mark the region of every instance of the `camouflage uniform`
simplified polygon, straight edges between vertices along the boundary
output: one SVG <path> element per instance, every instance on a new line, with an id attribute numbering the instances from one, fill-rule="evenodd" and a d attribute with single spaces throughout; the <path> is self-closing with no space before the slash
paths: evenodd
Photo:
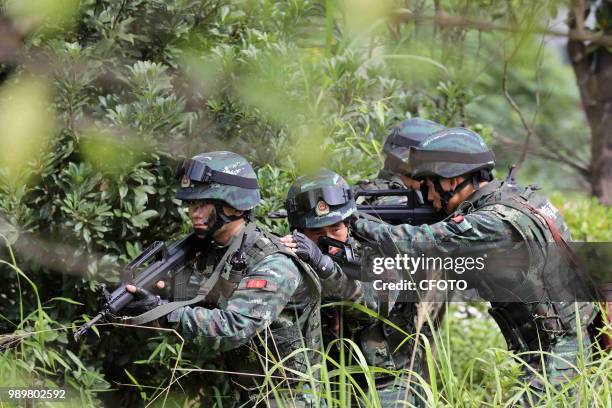
<path id="1" fill-rule="evenodd" d="M 225 367 L 232 372 L 263 374 L 262 367 L 270 367 L 295 350 L 304 346 L 317 351 L 320 347 L 319 306 L 319 296 L 320 288 L 316 277 L 289 255 L 275 237 L 263 231 L 257 230 L 248 235 L 244 247 L 246 269 L 240 274 L 229 273 L 227 277 L 222 277 L 204 304 L 196 306 L 185 306 L 172 313 L 167 320 L 175 323 L 182 335 L 209 354 L 217 355 L 221 352 L 232 351 L 225 354 Z M 174 278 L 174 300 L 179 301 L 195 297 L 202 281 L 208 278 L 227 247 L 219 247 L 213 241 L 204 242 L 187 269 Z M 301 353 L 282 366 L 306 373 L 308 365 L 314 365 L 318 359 L 314 353 Z M 245 390 L 255 388 L 258 384 L 256 378 L 249 376 L 236 376 L 233 381 Z M 297 377 L 281 368 L 274 371 L 273 375 Z M 242 392 L 253 397 L 254 392 Z"/>
<path id="2" fill-rule="evenodd" d="M 480 176 L 494 165 L 494 157 L 478 135 L 465 129 L 450 129 L 433 135 L 405 156 L 407 166 L 412 166 L 412 177 L 431 177 L 445 204 L 452 197 L 452 193 L 442 191 L 438 178 L 465 175 L 466 183 L 473 183 L 476 191 L 456 209 L 449 220 L 430 225 L 415 226 L 409 225 L 390 226 L 362 219 L 355 222 L 353 226 L 357 234 L 380 244 L 386 254 L 406 253 L 417 256 L 421 254 L 468 255 L 487 254 L 488 269 L 483 273 L 474 272 L 465 276 L 484 298 L 491 301 L 491 313 L 500 327 L 510 349 L 515 352 L 544 351 L 552 353 L 554 357 L 534 353 L 520 356 L 536 370 L 546 374 L 550 383 L 561 386 L 577 374 L 571 366 L 577 363 L 580 335 L 587 358 L 591 350 L 591 340 L 586 330 L 594 315 L 592 303 L 571 301 L 579 290 L 588 289 L 566 257 L 553 250 L 561 237 L 565 241 L 570 239 L 569 232 L 558 211 L 546 200 L 536 195 L 531 188 L 517 187 L 510 178 L 505 182 L 491 181 L 483 187 L 479 187 Z M 543 386 L 533 373 L 523 367 L 525 378 L 535 390 L 543 391 Z M 576 332 L 576 305 L 582 330 L 579 336 Z M 460 152 L 454 159 L 453 152 Z"/>
<path id="3" fill-rule="evenodd" d="M 406 341 L 405 335 L 378 319 L 352 308 L 325 308 L 324 333 L 328 342 L 338 337 L 340 330 L 347 332 L 359 346 L 369 366 L 383 368 L 389 370 L 405 370 L 409 368 L 414 344 L 413 340 Z M 315 174 L 298 178 L 290 188 L 286 205 L 290 225 L 299 229 L 308 228 L 319 228 L 343 221 L 355 212 L 355 205 L 350 188 L 340 176 L 328 170 L 323 170 Z M 334 262 L 326 276 L 319 275 L 321 280 L 323 301 L 348 300 L 365 306 L 387 319 L 407 333 L 414 333 L 415 306 L 411 303 L 397 304 L 374 290 L 371 283 L 347 277 L 343 269 L 347 265 Z M 415 405 L 414 395 L 406 389 L 406 385 L 395 377 L 381 374 L 376 377 L 377 393 L 383 407 L 392 407 L 399 401 L 407 401 Z M 364 259 L 374 256 L 375 249 L 366 242 L 360 242 L 349 236 L 348 242 L 359 259 L 363 261 L 362 267 L 370 264 Z M 320 193 L 312 195 L 312 205 L 317 205 L 317 209 L 298 208 L 294 200 L 302 194 L 308 194 L 316 191 Z M 331 205 L 322 194 L 325 188 L 344 190 L 336 196 L 346 196 L 342 204 L 340 199 Z M 420 356 L 417 354 L 412 370 L 417 373 L 421 374 Z M 389 271 L 386 275 L 389 280 L 397 279 L 395 271 Z M 357 272 L 362 276 L 371 275 L 365 270 Z M 339 328 L 339 321 L 344 321 L 343 328 Z M 325 212 L 319 209 L 328 207 Z"/>
<path id="4" fill-rule="evenodd" d="M 399 176 L 395 167 L 399 157 L 412 146 L 417 146 L 430 135 L 445 128 L 442 124 L 416 117 L 404 121 L 394 126 L 384 143 L 383 150 L 387 157 L 384 166 L 375 179 L 360 181 L 353 188 L 356 195 L 363 191 L 400 190 L 409 190 L 413 196 L 411 200 L 414 204 L 420 207 L 428 205 L 421 190 L 413 190 L 405 185 Z M 433 332 L 430 323 L 436 328 L 444 316 L 446 309 L 443 304 L 446 294 L 438 291 L 435 296 L 432 291 L 430 296 L 426 297 L 425 294 L 421 294 L 420 299 L 427 299 L 416 306 L 417 310 L 432 310 L 422 315 L 423 323 L 419 331 L 426 336 L 430 344 L 434 346 Z M 374 197 L 358 196 L 355 201 L 359 205 L 381 206 L 386 205 L 404 205 L 409 204 L 409 196 L 402 195 L 400 196 L 386 196 Z M 409 224 L 408 217 L 399 222 Z M 443 218 L 431 217 L 435 220 L 440 220 Z M 388 221 L 397 224 L 398 220 Z M 423 360 L 418 364 L 424 364 Z"/>
<path id="5" fill-rule="evenodd" d="M 412 353 L 415 345 L 414 339 L 405 340 L 407 336 L 377 318 L 372 318 L 355 309 L 345 308 L 338 311 L 344 315 L 344 327 L 359 346 L 369 366 L 382 368 L 393 371 L 412 370 L 411 387 L 407 389 L 408 372 L 404 372 L 397 377 L 381 374 L 375 376 L 377 392 L 382 408 L 393 407 L 400 401 L 420 406 L 414 394 L 416 380 L 415 373 L 423 377 L 423 357 L 418 349 L 413 363 L 411 364 Z M 416 307 L 415 303 L 396 303 L 391 293 L 380 293 L 374 290 L 372 283 L 348 278 L 339 264 L 335 263 L 333 272 L 328 278 L 321 278 L 323 301 L 348 300 L 363 305 L 388 320 L 408 334 L 415 334 Z M 363 256 L 364 245 L 351 236 L 349 241 L 355 251 Z M 385 281 L 398 281 L 397 271 L 387 271 Z M 363 260 L 363 266 L 367 268 L 367 261 Z M 364 240 L 366 249 L 368 244 Z"/>
<path id="6" fill-rule="evenodd" d="M 172 281 L 173 301 L 182 301 L 195 298 L 212 276 L 217 272 L 218 280 L 206 297 L 196 304 L 180 307 L 168 315 L 168 319 L 192 344 L 202 348 L 210 355 L 218 355 L 225 352 L 225 368 L 240 373 L 265 374 L 267 370 L 299 348 L 304 347 L 315 350 L 320 349 L 320 284 L 312 270 L 281 244 L 276 236 L 256 228 L 248 216 L 244 228 L 223 247 L 216 244 L 210 235 L 202 237 L 190 260 Z M 248 213 L 260 200 L 255 173 L 245 159 L 231 152 L 211 152 L 198 155 L 184 163 L 178 175 L 182 183 L 176 197 L 182 200 L 200 200 L 215 203 L 217 210 L 216 228 L 231 220 L 221 211 L 223 203 Z M 251 375 L 236 375 L 232 380 L 241 390 L 242 397 L 251 399 L 247 406 L 268 405 L 272 396 L 259 395 L 259 378 Z M 286 360 L 271 375 L 294 378 L 298 375 L 294 372 L 285 372 L 285 368 L 304 373 L 317 361 L 316 354 L 304 352 Z M 295 390 L 297 381 L 283 382 L 279 391 L 291 386 L 296 406 L 310 406 L 314 396 Z M 227 406 L 231 406 L 235 399 L 229 398 Z M 236 246 L 240 249 L 230 253 Z"/>

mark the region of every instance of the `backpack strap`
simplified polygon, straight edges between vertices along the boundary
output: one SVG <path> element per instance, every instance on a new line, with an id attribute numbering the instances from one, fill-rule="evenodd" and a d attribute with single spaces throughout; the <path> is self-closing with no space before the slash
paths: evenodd
<path id="1" fill-rule="evenodd" d="M 172 302 L 161 305 L 140 315 L 124 319 L 127 323 L 135 325 L 141 325 L 158 319 L 182 307 L 187 306 L 201 302 L 205 300 L 209 293 L 217 283 L 221 274 L 225 269 L 228 258 L 236 252 L 242 242 L 245 235 L 252 233 L 255 229 L 256 224 L 252 222 L 246 224 L 241 230 L 233 239 L 229 247 L 215 268 L 211 276 L 207 279 L 203 281 L 198 291 L 198 295 L 192 299 L 184 301 Z"/>

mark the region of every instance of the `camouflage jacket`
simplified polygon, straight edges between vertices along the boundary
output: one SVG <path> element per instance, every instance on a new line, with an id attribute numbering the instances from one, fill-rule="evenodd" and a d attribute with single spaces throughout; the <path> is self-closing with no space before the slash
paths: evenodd
<path id="1" fill-rule="evenodd" d="M 553 251 L 556 247 L 550 225 L 565 239 L 569 241 L 569 231 L 557 210 L 546 200 L 534 194 L 531 189 L 494 181 L 472 194 L 448 220 L 431 225 L 414 226 L 406 224 L 393 226 L 363 219 L 355 221 L 354 232 L 379 244 L 387 256 L 404 253 L 416 256 L 423 254 L 478 256 L 488 254 L 485 271 L 475 271 L 463 274 L 486 300 L 492 301 L 491 313 L 500 327 L 510 349 L 520 351 L 544 349 L 568 357 L 575 362 L 579 347 L 576 332 L 576 303 L 572 302 L 575 289 L 581 280 L 562 254 Z M 557 359 L 545 356 L 546 371 L 561 382 L 562 378 L 574 376 L 571 366 Z M 593 308 L 590 302 L 579 302 L 577 305 L 583 332 L 593 318 Z M 534 354 L 532 365 L 537 367 L 542 359 Z M 588 350 L 589 336 L 584 332 L 585 350 Z"/>
<path id="2" fill-rule="evenodd" d="M 331 276 L 321 280 L 323 301 L 330 301 L 347 300 L 366 307 L 381 317 L 374 317 L 355 308 L 345 307 L 342 311 L 348 331 L 359 345 L 369 365 L 392 370 L 407 368 L 412 355 L 413 341 L 405 341 L 407 336 L 381 320 L 381 318 L 387 319 L 406 333 L 414 333 L 415 314 L 416 310 L 413 304 L 395 304 L 394 293 L 376 291 L 371 281 L 362 281 L 349 278 L 343 271 L 341 265 L 335 262 Z M 362 267 L 367 268 L 369 264 L 366 253 L 373 252 L 367 250 L 365 245 L 350 237 L 349 242 L 362 261 Z M 385 272 L 385 281 L 397 280 L 398 276 L 395 270 Z M 418 355 L 412 370 L 419 372 L 420 368 L 420 356 Z"/>
<path id="3" fill-rule="evenodd" d="M 509 293 L 508 288 L 515 295 L 524 294 L 525 298 L 512 297 L 514 301 L 533 302 L 542 298 L 541 288 L 553 285 L 547 285 L 542 281 L 553 265 L 557 275 L 564 264 L 560 256 L 553 260 L 553 255 L 563 255 L 558 252 L 553 253 L 556 248 L 552 233 L 543 217 L 544 214 L 555 227 L 557 233 L 567 241 L 570 237 L 569 231 L 557 209 L 546 200 L 534 194 L 533 189 L 504 185 L 498 181 L 493 181 L 469 197 L 447 220 L 430 225 L 413 226 L 406 224 L 395 226 L 362 219 L 355 223 L 355 233 L 378 244 L 387 257 L 400 253 L 405 253 L 417 256 L 422 254 L 455 255 L 469 256 L 488 255 L 485 271 L 472 268 L 472 272 L 464 274 L 466 278 L 471 279 L 485 297 L 500 293 L 496 289 Z M 564 266 L 564 274 L 577 274 Z M 531 216 L 528 206 L 540 214 Z M 567 275 L 559 277 L 567 280 Z"/>
<path id="4" fill-rule="evenodd" d="M 182 307 L 171 314 L 168 320 L 176 325 L 177 329 L 198 344 L 205 348 L 212 354 L 237 348 L 258 337 L 265 337 L 274 331 L 294 327 L 305 313 L 316 322 L 318 314 L 318 303 L 320 299 L 320 286 L 313 276 L 297 258 L 286 253 L 283 246 L 270 234 L 257 230 L 246 238 L 244 249 L 246 257 L 246 268 L 234 283 L 221 279 L 207 298 L 206 304 Z M 175 292 L 174 300 L 194 298 L 201 282 L 209 276 L 227 247 L 220 247 L 212 242 L 203 242 L 201 252 L 197 252 L 189 265 L 182 273 L 186 288 L 182 293 Z M 306 345 L 316 348 L 318 339 L 314 338 L 313 343 Z M 301 337 L 299 332 L 293 336 Z M 182 286 L 175 281 L 175 286 Z M 269 328 L 268 334 L 263 332 Z"/>

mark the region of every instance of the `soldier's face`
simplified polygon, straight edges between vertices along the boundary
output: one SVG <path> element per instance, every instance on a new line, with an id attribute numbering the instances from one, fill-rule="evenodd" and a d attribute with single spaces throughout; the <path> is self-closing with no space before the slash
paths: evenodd
<path id="1" fill-rule="evenodd" d="M 342 221 L 338 222 L 338 223 L 327 226 L 320 228 L 304 228 L 303 233 L 311 240 L 316 243 L 318 243 L 319 238 L 325 236 L 343 242 L 348 242 L 348 235 L 349 231 L 347 225 Z M 329 253 L 333 255 L 338 253 L 340 249 L 336 247 L 329 247 Z"/>
<path id="2" fill-rule="evenodd" d="M 214 224 L 216 216 L 214 204 L 209 202 L 195 200 L 197 201 L 191 201 L 187 204 L 189 216 L 193 226 L 194 230 L 204 232 L 210 230 Z"/>

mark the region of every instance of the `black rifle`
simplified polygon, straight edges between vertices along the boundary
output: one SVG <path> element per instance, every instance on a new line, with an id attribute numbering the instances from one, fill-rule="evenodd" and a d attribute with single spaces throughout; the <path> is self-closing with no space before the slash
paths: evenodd
<path id="1" fill-rule="evenodd" d="M 358 211 L 380 219 L 385 222 L 393 225 L 404 224 L 418 225 L 435 223 L 444 219 L 444 214 L 435 210 L 432 205 L 424 203 L 421 197 L 414 190 L 406 189 L 389 189 L 385 190 L 359 190 L 355 191 L 355 197 L 356 201 L 360 197 L 376 198 L 394 196 L 401 196 L 406 197 L 406 202 L 402 204 L 383 204 L 379 205 L 365 204 L 360 204 L 356 206 Z"/>
<path id="2" fill-rule="evenodd" d="M 404 189 L 389 189 L 385 190 L 355 190 L 355 199 L 362 197 L 375 198 L 393 196 L 402 196 L 406 197 L 406 202 L 401 204 L 381 204 L 377 205 L 369 204 L 360 204 L 356 206 L 358 211 L 380 219 L 385 222 L 394 225 L 403 224 L 407 223 L 413 225 L 432 224 L 440 221 L 444 219 L 443 212 L 435 210 L 432 205 L 424 203 L 422 199 L 414 190 Z M 287 217 L 287 212 L 284 208 L 270 212 L 266 215 L 271 219 L 282 219 Z"/>
<path id="3" fill-rule="evenodd" d="M 158 281 L 169 278 L 180 266 L 184 265 L 193 245 L 195 234 L 192 233 L 168 247 L 162 241 L 157 241 L 152 244 L 127 265 L 122 274 L 122 284 L 110 294 L 103 289 L 106 300 L 101 309 L 95 317 L 79 327 L 74 336 L 76 341 L 96 324 L 102 321 L 109 321 L 130 303 L 134 300 L 134 296 L 126 290 L 126 284 L 132 284 L 151 291 Z M 137 269 L 149 261 L 154 261 L 141 272 L 135 275 Z"/>
<path id="4" fill-rule="evenodd" d="M 334 261 L 340 265 L 343 271 L 349 278 L 359 280 L 366 280 L 362 273 L 361 259 L 358 257 L 353 248 L 349 243 L 344 242 L 325 236 L 323 236 L 318 239 L 318 245 L 322 252 L 331 257 Z M 339 254 L 332 254 L 328 251 L 331 246 L 340 249 Z"/>

